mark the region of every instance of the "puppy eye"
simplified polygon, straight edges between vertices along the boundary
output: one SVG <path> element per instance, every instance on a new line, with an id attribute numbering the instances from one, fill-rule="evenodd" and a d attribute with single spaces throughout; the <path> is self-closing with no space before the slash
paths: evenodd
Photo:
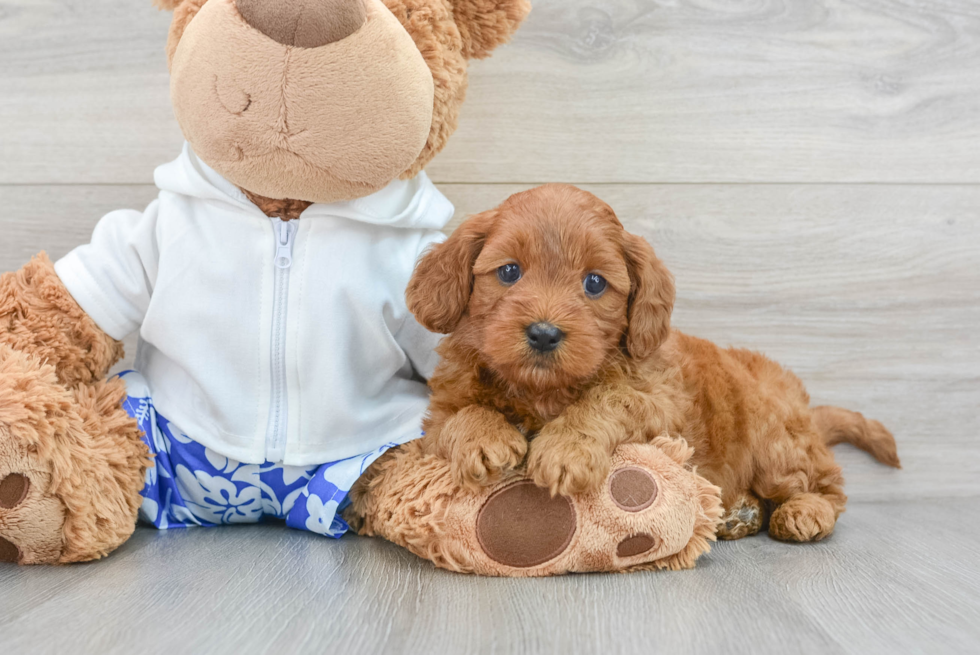
<path id="1" fill-rule="evenodd" d="M 500 282 L 505 285 L 513 285 L 522 278 L 522 272 L 520 266 L 514 263 L 510 263 L 499 267 L 497 270 L 497 277 Z"/>
<path id="2" fill-rule="evenodd" d="M 590 273 L 585 277 L 584 284 L 584 288 L 587 295 L 594 298 L 601 296 L 607 288 L 607 281 L 601 276 L 594 273 Z"/>

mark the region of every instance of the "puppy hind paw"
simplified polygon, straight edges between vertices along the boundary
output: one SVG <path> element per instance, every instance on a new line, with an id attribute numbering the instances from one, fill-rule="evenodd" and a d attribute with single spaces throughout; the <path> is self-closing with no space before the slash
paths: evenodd
<path id="1" fill-rule="evenodd" d="M 735 540 L 754 535 L 761 530 L 764 520 L 764 512 L 761 501 L 755 496 L 751 494 L 744 494 L 727 506 L 721 520 L 717 533 L 718 538 L 724 540 Z"/>
<path id="2" fill-rule="evenodd" d="M 804 493 L 792 497 L 775 509 L 770 520 L 769 533 L 773 538 L 784 541 L 797 542 L 818 541 L 828 536 L 833 532 L 838 514 L 833 503 L 825 497 L 814 493 Z"/>

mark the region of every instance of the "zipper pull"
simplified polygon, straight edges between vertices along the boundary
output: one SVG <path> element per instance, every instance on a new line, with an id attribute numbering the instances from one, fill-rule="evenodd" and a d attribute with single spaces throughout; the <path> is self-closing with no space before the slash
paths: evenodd
<path id="1" fill-rule="evenodd" d="M 275 259 L 275 266 L 280 269 L 290 269 L 292 262 L 292 253 L 293 239 L 295 232 L 291 230 L 288 222 L 280 220 L 277 231 L 277 249 Z"/>

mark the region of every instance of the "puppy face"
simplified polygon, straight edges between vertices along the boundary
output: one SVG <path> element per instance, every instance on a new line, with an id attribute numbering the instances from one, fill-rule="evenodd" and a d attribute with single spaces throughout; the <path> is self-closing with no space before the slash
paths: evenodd
<path id="1" fill-rule="evenodd" d="M 455 332 L 455 338 L 480 354 L 482 360 L 512 385 L 536 391 L 579 385 L 594 376 L 608 357 L 623 348 L 632 357 L 648 357 L 668 334 L 674 291 L 672 278 L 644 240 L 626 233 L 610 207 L 591 194 L 571 186 L 550 185 L 513 196 L 498 208 L 467 220 L 448 241 L 429 252 L 420 263 L 408 289 L 409 307 L 424 326 L 436 332 Z"/>

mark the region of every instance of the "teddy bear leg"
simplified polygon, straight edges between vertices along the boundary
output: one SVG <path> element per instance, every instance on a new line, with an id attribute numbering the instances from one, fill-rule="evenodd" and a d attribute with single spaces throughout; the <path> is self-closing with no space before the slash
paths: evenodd
<path id="1" fill-rule="evenodd" d="M 684 466 L 691 452 L 685 442 L 661 437 L 652 444 L 622 446 L 614 455 L 613 468 L 600 490 L 572 497 L 553 496 L 516 472 L 496 484 L 476 492 L 454 485 L 447 461 L 433 455 L 425 455 L 416 441 L 390 452 L 372 466 L 351 492 L 352 503 L 346 518 L 361 534 L 382 536 L 449 570 L 495 576 L 532 577 L 578 572 L 689 568 L 710 547 L 721 512 L 720 490 Z"/>
<path id="2" fill-rule="evenodd" d="M 0 345 L 0 561 L 28 564 L 50 564 L 83 561 L 100 558 L 121 545 L 133 532 L 146 468 L 149 462 L 137 425 L 120 406 L 126 389 L 120 380 L 105 380 L 67 390 L 56 378 L 55 369 L 9 347 Z"/>

